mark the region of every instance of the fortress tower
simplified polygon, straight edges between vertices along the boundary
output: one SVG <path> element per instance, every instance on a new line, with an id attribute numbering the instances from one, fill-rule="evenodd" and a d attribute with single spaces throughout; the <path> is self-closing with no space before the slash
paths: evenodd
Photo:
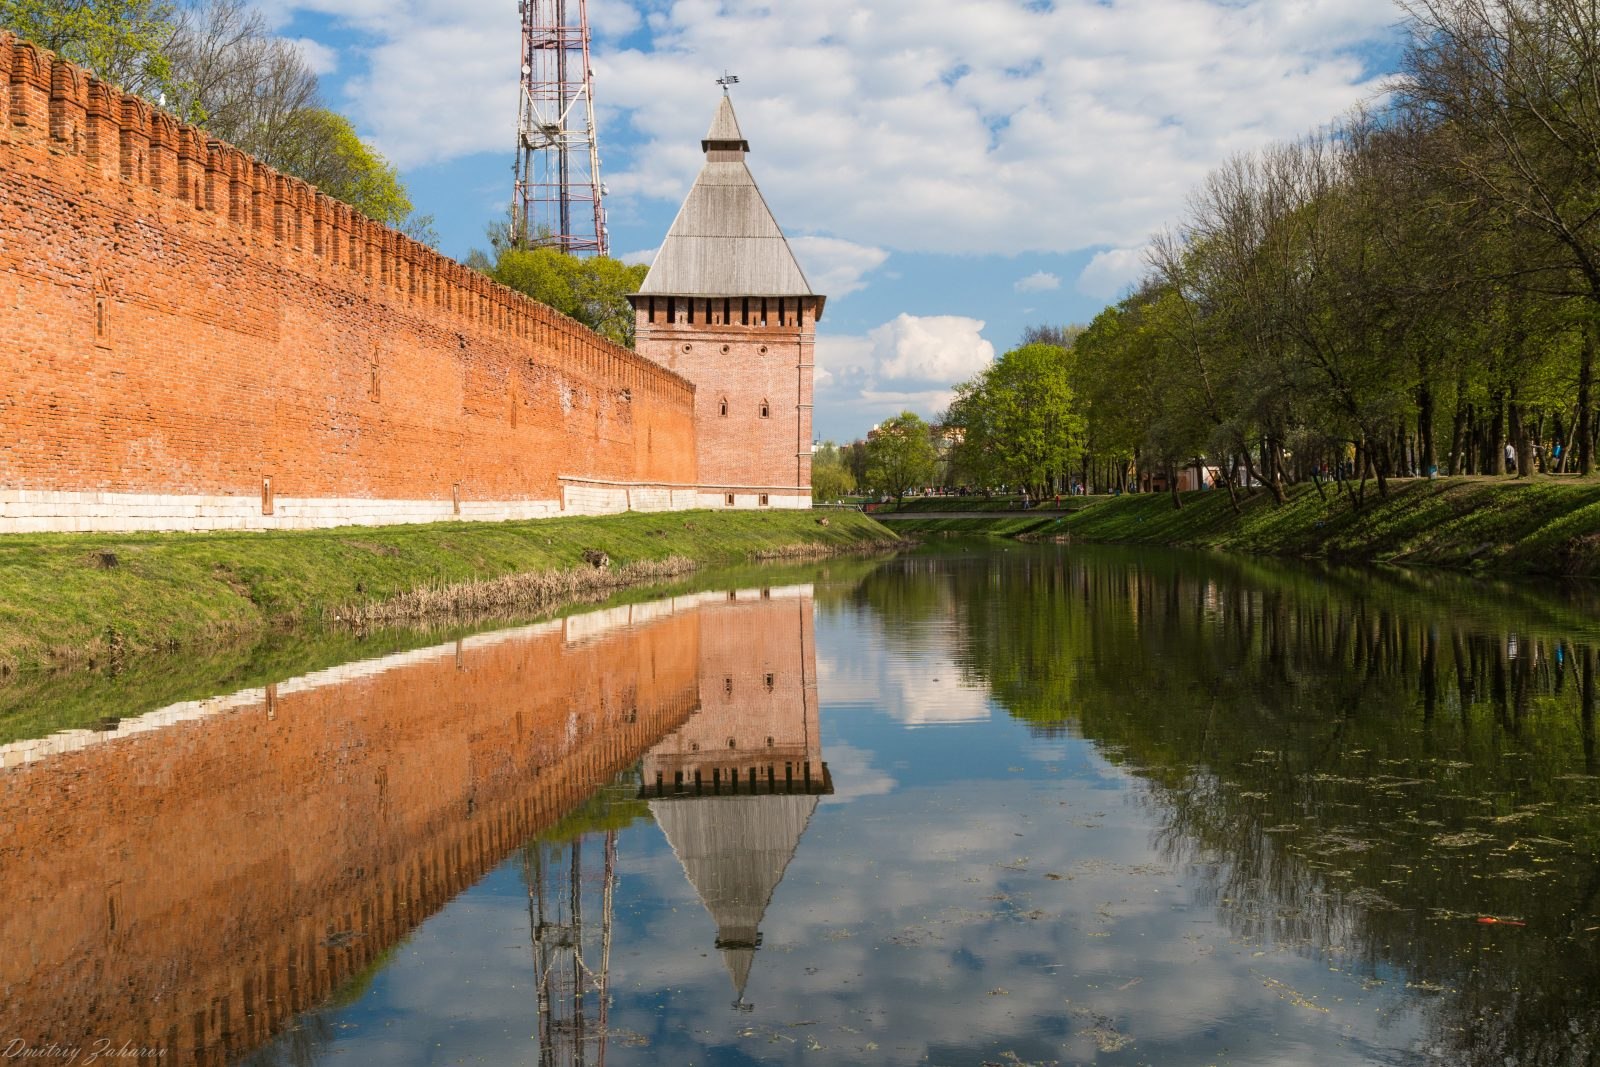
<path id="1" fill-rule="evenodd" d="M 637 317 L 637 353 L 690 379 L 697 387 L 694 415 L 700 507 L 809 507 L 815 323 L 823 312 L 825 297 L 813 293 L 744 161 L 750 147 L 739 128 L 730 99 L 725 94 L 702 146 L 707 159 L 633 302 Z"/>

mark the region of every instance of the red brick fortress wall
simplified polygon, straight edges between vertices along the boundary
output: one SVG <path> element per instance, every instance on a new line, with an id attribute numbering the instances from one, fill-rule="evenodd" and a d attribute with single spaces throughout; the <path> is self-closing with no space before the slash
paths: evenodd
<path id="1" fill-rule="evenodd" d="M 0 530 L 269 528 L 685 507 L 695 504 L 694 387 L 688 381 L 287 177 L 27 43 L 0 33 L 0 82 L 10 87 L 0 127 L 0 322 L 6 383 L 0 397 Z"/>
<path id="2" fill-rule="evenodd" d="M 759 298 L 635 297 L 638 352 L 695 382 L 696 447 L 701 507 L 809 507 L 815 330 L 818 300 L 813 297 Z"/>

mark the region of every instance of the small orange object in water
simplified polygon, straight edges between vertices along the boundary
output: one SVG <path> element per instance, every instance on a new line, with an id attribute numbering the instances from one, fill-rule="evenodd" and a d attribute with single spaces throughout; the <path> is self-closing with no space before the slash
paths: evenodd
<path id="1" fill-rule="evenodd" d="M 1519 921 L 1502 919 L 1491 916 L 1483 916 L 1475 920 L 1480 924 L 1497 924 L 1522 927 L 1527 923 Z"/>

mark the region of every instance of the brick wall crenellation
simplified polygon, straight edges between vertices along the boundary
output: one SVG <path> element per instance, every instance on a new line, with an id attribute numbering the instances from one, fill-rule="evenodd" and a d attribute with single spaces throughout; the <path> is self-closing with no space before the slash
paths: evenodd
<path id="1" fill-rule="evenodd" d="M 0 410 L 0 529 L 198 528 L 319 524 L 336 513 L 347 521 L 377 521 L 385 515 L 355 516 L 349 501 L 443 501 L 444 511 L 414 508 L 403 521 L 444 517 L 515 517 L 531 506 L 565 508 L 564 477 L 627 484 L 694 485 L 694 387 L 688 380 L 387 227 L 26 41 L 0 33 L 0 82 L 9 87 L 0 135 L 0 323 L 8 341 L 8 389 Z M 275 495 L 329 504 L 277 518 L 264 502 L 251 519 L 248 505 L 269 483 Z M 146 494 L 136 518 L 110 513 L 132 506 L 107 494 Z M 202 514 L 219 497 L 233 502 L 227 515 Z M 161 502 L 183 496 L 177 511 Z"/>
<path id="2" fill-rule="evenodd" d="M 344 270 L 389 299 L 422 295 L 471 324 L 561 347 L 572 364 L 625 386 L 688 395 L 692 384 L 622 346 L 600 337 L 570 317 L 504 286 L 338 201 L 298 178 L 281 173 L 232 146 L 33 44 L 0 30 L 0 74 L 10 85 L 8 141 L 18 144 L 44 140 L 52 153 L 78 160 L 86 174 L 150 190 L 215 217 L 215 221 L 195 220 L 203 228 L 227 227 L 242 243 L 282 249 Z"/>

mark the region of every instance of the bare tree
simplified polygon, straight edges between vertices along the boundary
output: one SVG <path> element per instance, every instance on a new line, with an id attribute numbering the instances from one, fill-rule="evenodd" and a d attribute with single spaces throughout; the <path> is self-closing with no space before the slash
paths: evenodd
<path id="1" fill-rule="evenodd" d="M 272 34 L 260 13 L 243 0 L 195 0 L 180 11 L 172 40 L 167 47 L 180 97 L 176 111 L 194 115 L 214 135 L 273 165 L 282 166 L 297 128 L 297 115 L 317 107 L 318 80 L 296 45 Z"/>

